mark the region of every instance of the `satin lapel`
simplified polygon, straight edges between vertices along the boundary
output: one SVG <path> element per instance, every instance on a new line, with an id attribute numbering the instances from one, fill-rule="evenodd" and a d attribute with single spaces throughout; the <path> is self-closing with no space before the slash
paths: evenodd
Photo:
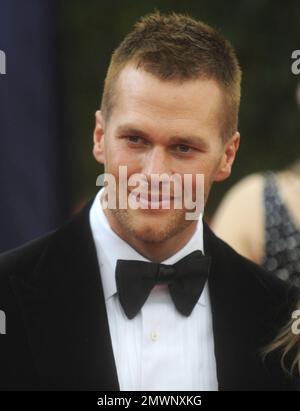
<path id="1" fill-rule="evenodd" d="M 206 223 L 204 223 L 204 242 L 205 254 L 210 255 L 212 260 L 208 283 L 212 308 L 213 328 L 217 369 L 217 376 L 220 390 L 256 389 L 266 384 L 266 376 L 260 358 L 257 354 L 257 350 L 262 347 L 258 343 L 264 344 L 263 337 L 267 332 L 264 321 L 264 307 L 268 307 L 268 302 L 263 307 L 260 301 L 255 299 L 257 291 L 243 269 L 240 258 L 224 243 L 216 237 Z"/>
<path id="2" fill-rule="evenodd" d="M 41 385 L 46 388 L 63 389 L 119 390 L 117 375 L 110 336 L 102 285 L 95 248 L 89 225 L 89 215 L 90 203 L 80 213 L 53 234 L 48 246 L 41 257 L 33 273 L 26 276 L 26 280 L 18 277 L 11 278 L 14 289 L 23 311 L 24 320 L 38 371 L 42 381 Z"/>

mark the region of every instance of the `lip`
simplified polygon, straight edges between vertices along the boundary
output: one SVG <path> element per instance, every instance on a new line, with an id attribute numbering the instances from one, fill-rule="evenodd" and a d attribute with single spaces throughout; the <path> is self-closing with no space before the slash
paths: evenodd
<path id="1" fill-rule="evenodd" d="M 143 200 L 156 203 L 166 201 L 171 201 L 175 198 L 174 197 L 166 195 L 164 195 L 160 193 L 141 193 L 140 195 L 140 199 Z"/>
<path id="2" fill-rule="evenodd" d="M 157 202 L 166 201 L 170 200 L 171 201 L 175 199 L 175 197 L 170 195 L 164 195 L 161 193 L 142 192 L 137 193 L 135 192 L 130 192 L 129 194 L 133 195 L 137 198 L 139 195 L 140 200 L 151 202 L 151 195 L 153 197 L 153 201 L 152 202 Z"/>
<path id="3" fill-rule="evenodd" d="M 175 197 L 171 196 L 162 195 L 161 193 L 152 193 L 153 199 L 152 201 L 151 198 L 151 193 L 146 192 L 138 193 L 133 193 L 133 192 L 129 194 L 133 194 L 136 198 L 139 198 L 139 202 L 143 209 L 144 208 L 162 208 L 167 207 L 167 209 L 171 209 L 171 203 L 174 201 Z"/>
<path id="4" fill-rule="evenodd" d="M 150 209 L 155 208 L 159 208 L 170 209 L 171 207 L 171 200 L 164 200 L 154 201 L 150 201 L 146 198 L 140 198 L 139 202 L 142 207 L 148 208 Z"/>

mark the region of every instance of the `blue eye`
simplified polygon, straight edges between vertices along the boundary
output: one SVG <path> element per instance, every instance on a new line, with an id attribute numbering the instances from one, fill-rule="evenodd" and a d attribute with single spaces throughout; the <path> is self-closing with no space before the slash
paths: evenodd
<path id="1" fill-rule="evenodd" d="M 136 136 L 128 136 L 129 141 L 132 142 L 136 143 L 140 141 L 140 137 Z"/>
<path id="2" fill-rule="evenodd" d="M 190 151 L 191 149 L 190 147 L 184 144 L 180 144 L 177 146 L 179 149 L 178 151 L 185 153 Z"/>

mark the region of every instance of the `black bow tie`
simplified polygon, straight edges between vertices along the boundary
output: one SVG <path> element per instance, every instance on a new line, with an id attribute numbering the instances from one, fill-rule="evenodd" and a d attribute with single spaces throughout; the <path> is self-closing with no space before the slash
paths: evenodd
<path id="1" fill-rule="evenodd" d="M 157 284 L 168 284 L 169 291 L 173 301 L 178 311 L 186 316 L 190 315 L 202 292 L 208 276 L 211 260 L 209 256 L 204 256 L 200 250 L 196 250 L 177 262 L 173 265 L 169 265 L 157 263 L 134 260 L 117 260 L 116 271 L 116 282 L 119 300 L 128 318 L 131 319 L 138 313 L 147 299 L 153 287 Z"/>

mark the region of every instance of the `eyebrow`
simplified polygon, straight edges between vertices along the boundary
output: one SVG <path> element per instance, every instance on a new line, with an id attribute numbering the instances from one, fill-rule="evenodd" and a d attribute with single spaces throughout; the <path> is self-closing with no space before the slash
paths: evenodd
<path id="1" fill-rule="evenodd" d="M 173 144 L 181 144 L 198 145 L 207 146 L 208 145 L 204 138 L 200 136 L 172 136 L 169 141 Z M 150 138 L 149 134 L 129 124 L 125 124 L 118 127 L 116 131 L 118 135 L 123 134 L 127 134 L 140 136 L 146 138 Z"/>

